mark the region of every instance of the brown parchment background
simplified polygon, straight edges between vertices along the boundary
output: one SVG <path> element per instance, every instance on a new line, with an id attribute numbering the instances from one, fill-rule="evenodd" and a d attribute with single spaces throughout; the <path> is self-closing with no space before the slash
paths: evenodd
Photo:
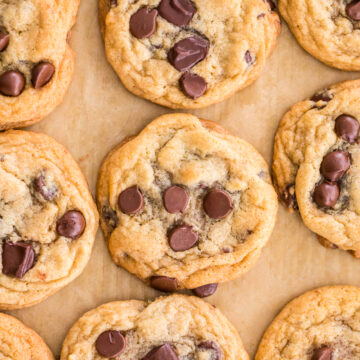
<path id="1" fill-rule="evenodd" d="M 30 129 L 51 135 L 66 146 L 78 161 L 88 180 L 91 190 L 94 195 L 99 166 L 106 153 L 127 136 L 138 132 L 154 118 L 170 110 L 141 99 L 127 92 L 106 60 L 97 20 L 97 0 L 82 0 L 77 21 L 72 33 L 71 44 L 76 53 L 76 66 L 74 79 L 63 103 L 46 119 Z M 298 214 L 289 214 L 280 206 L 277 223 L 274 232 L 257 265 L 242 278 L 220 285 L 218 291 L 207 300 L 218 307 L 236 326 L 252 359 L 262 334 L 278 311 L 291 299 L 305 291 L 319 286 L 331 284 L 350 284 L 360 286 L 360 261 L 342 251 L 325 249 L 319 245 L 314 234 L 304 226 Z M 270 164 L 274 135 L 280 118 L 295 103 L 311 95 L 319 89 L 340 81 L 357 78 L 360 74 L 343 72 L 324 66 L 301 49 L 282 20 L 282 31 L 276 48 L 259 80 L 249 87 L 222 103 L 192 112 L 203 118 L 218 121 L 222 126 L 253 144 Z M 62 342 L 70 326 L 86 311 L 103 303 L 117 299 L 153 299 L 158 293 L 112 263 L 99 229 L 90 262 L 82 275 L 75 281 L 42 303 L 31 308 L 9 312 L 38 332 L 47 342 L 57 357 L 60 353 Z"/>

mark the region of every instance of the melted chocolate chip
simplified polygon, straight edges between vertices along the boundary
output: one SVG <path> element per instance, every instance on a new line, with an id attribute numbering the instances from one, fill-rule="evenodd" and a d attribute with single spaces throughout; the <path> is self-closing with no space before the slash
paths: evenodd
<path id="1" fill-rule="evenodd" d="M 209 191 L 204 198 L 203 202 L 203 206 L 204 210 L 209 217 L 215 219 L 220 219 L 226 217 L 231 211 L 233 209 L 232 200 L 229 194 L 225 191 L 217 189 L 212 189 L 214 190 Z"/>
<path id="2" fill-rule="evenodd" d="M 207 84 L 205 80 L 200 76 L 196 74 L 188 72 L 185 72 L 181 77 L 179 83 L 180 81 L 180 88 L 181 88 L 185 95 L 193 99 L 197 99 L 205 93 L 207 89 Z"/>
<path id="3" fill-rule="evenodd" d="M 144 357 L 140 360 L 180 360 L 171 346 L 170 344 L 164 344 L 153 349 Z"/>
<path id="4" fill-rule="evenodd" d="M 151 277 L 150 282 L 151 287 L 164 292 L 172 292 L 177 290 L 178 288 L 178 280 L 175 278 L 168 277 L 164 276 L 155 276 Z"/>
<path id="5" fill-rule="evenodd" d="M 360 19 L 360 2 L 359 0 L 355 0 L 346 5 L 346 13 L 348 17 L 355 21 L 359 21 Z"/>
<path id="6" fill-rule="evenodd" d="M 119 220 L 116 213 L 113 209 L 108 206 L 104 206 L 102 210 L 102 214 L 104 219 L 107 224 L 111 229 L 111 231 L 115 229 L 116 228 L 118 224 L 118 220 Z"/>
<path id="7" fill-rule="evenodd" d="M 192 289 L 193 293 L 197 296 L 201 298 L 207 297 L 212 295 L 216 292 L 218 285 L 217 283 L 212 283 L 214 284 L 209 284 L 205 285 Z"/>
<path id="8" fill-rule="evenodd" d="M 312 360 L 331 360 L 332 358 L 333 349 L 332 349 L 328 347 L 323 347 L 315 349 L 312 358 Z"/>
<path id="9" fill-rule="evenodd" d="M 135 37 L 140 39 L 150 37 L 155 32 L 156 28 L 156 20 L 159 12 L 155 9 L 150 10 L 149 5 L 140 9 L 130 17 L 130 31 Z"/>
<path id="10" fill-rule="evenodd" d="M 339 197 L 340 191 L 340 190 L 337 184 L 333 184 L 325 182 L 323 182 L 316 186 L 314 191 L 313 198 L 316 204 L 320 207 L 328 208 L 330 207 L 334 207 Z"/>
<path id="11" fill-rule="evenodd" d="M 199 344 L 198 347 L 199 349 L 212 350 L 215 352 L 215 356 L 214 360 L 220 360 L 222 356 L 222 351 L 219 346 L 216 342 L 207 340 Z"/>
<path id="12" fill-rule="evenodd" d="M 192 36 L 179 41 L 174 46 L 168 53 L 168 60 L 177 70 L 182 72 L 190 69 L 205 58 L 207 54 L 209 49 L 209 45 L 208 41 L 200 37 L 196 36 Z"/>
<path id="13" fill-rule="evenodd" d="M 269 4 L 270 8 L 272 11 L 276 9 L 276 7 L 275 3 L 271 0 L 264 0 L 265 2 Z"/>
<path id="14" fill-rule="evenodd" d="M 163 200 L 165 209 L 170 213 L 183 213 L 189 201 L 189 197 L 187 193 L 182 187 L 174 185 L 166 189 L 163 196 Z"/>
<path id="15" fill-rule="evenodd" d="M 33 68 L 32 73 L 32 82 L 33 86 L 35 89 L 39 89 L 47 84 L 51 79 L 52 78 L 55 71 L 55 66 L 48 62 L 40 62 Z"/>
<path id="16" fill-rule="evenodd" d="M 7 47 L 9 43 L 10 38 L 9 34 L 3 33 L 5 32 L 0 31 L 0 52 L 5 50 Z"/>
<path id="17" fill-rule="evenodd" d="M 2 95 L 15 97 L 20 95 L 23 90 L 25 85 L 25 81 L 24 77 L 20 72 L 11 70 L 7 71 L 0 76 L 0 92 Z"/>
<path id="18" fill-rule="evenodd" d="M 311 101 L 316 102 L 320 101 L 327 102 L 331 101 L 332 99 L 331 94 L 330 96 L 327 89 L 325 90 L 323 90 L 316 93 L 310 98 Z"/>
<path id="19" fill-rule="evenodd" d="M 335 123 L 335 131 L 337 135 L 346 141 L 350 143 L 353 143 L 358 139 L 359 135 L 360 126 L 358 121 L 353 117 L 351 115 L 343 114 L 336 118 Z"/>
<path id="20" fill-rule="evenodd" d="M 350 167 L 350 161 L 349 157 L 346 152 L 342 151 L 334 151 L 327 154 L 323 159 L 321 166 L 321 174 L 328 180 L 333 182 L 339 180 Z"/>
<path id="21" fill-rule="evenodd" d="M 196 12 L 196 9 L 193 4 L 190 0 L 162 0 L 158 8 L 159 14 L 165 19 L 171 23 L 180 27 L 187 26 Z"/>
<path id="22" fill-rule="evenodd" d="M 245 60 L 248 65 L 250 65 L 254 63 L 254 60 L 249 50 L 247 50 L 244 57 L 245 57 Z"/>
<path id="23" fill-rule="evenodd" d="M 131 215 L 139 213 L 143 208 L 144 204 L 144 199 L 142 194 L 138 186 L 134 184 L 134 186 L 128 188 L 121 192 L 118 199 L 118 205 L 121 211 L 126 214 Z"/>
<path id="24" fill-rule="evenodd" d="M 16 277 L 20 279 L 30 270 L 34 263 L 35 255 L 32 245 L 24 242 L 18 242 L 14 243 L 7 240 L 4 241 L 2 252 L 2 270 L 3 274 L 10 276 Z"/>
<path id="25" fill-rule="evenodd" d="M 110 6 L 112 7 L 116 7 L 117 5 L 117 0 L 110 0 Z"/>
<path id="26" fill-rule="evenodd" d="M 181 251 L 185 251 L 193 247 L 197 244 L 198 240 L 198 234 L 193 230 L 192 226 L 185 225 L 181 225 L 174 228 L 170 233 L 168 238 L 169 244 L 172 249 L 177 252 Z"/>
<path id="27" fill-rule="evenodd" d="M 296 196 L 295 189 L 295 185 L 293 184 L 289 185 L 288 185 L 286 189 L 282 194 L 282 200 L 286 207 L 290 210 L 298 210 L 298 206 Z"/>
<path id="28" fill-rule="evenodd" d="M 48 201 L 52 201 L 55 197 L 56 193 L 56 189 L 47 187 L 45 182 L 45 178 L 43 175 L 39 175 L 34 181 L 34 186 L 35 190 L 41 194 L 44 199 Z"/>
<path id="29" fill-rule="evenodd" d="M 74 240 L 80 237 L 83 233 L 86 225 L 86 221 L 83 215 L 80 211 L 74 210 L 70 210 L 63 215 L 57 222 L 56 229 L 58 234 L 67 238 Z"/>
<path id="30" fill-rule="evenodd" d="M 104 357 L 111 358 L 115 357 L 121 353 L 125 349 L 126 345 L 126 341 L 123 335 L 118 331 L 112 330 L 108 330 L 99 335 L 95 343 L 96 350 L 100 355 Z"/>

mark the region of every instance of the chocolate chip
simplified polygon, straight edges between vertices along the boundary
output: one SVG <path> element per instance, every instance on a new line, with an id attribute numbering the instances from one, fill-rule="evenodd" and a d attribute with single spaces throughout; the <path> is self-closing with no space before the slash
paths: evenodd
<path id="1" fill-rule="evenodd" d="M 332 100 L 332 96 L 329 94 L 327 89 L 320 91 L 314 94 L 310 99 L 311 101 L 316 102 L 322 101 L 324 102 L 328 102 Z"/>
<path id="2" fill-rule="evenodd" d="M 74 240 L 80 237 L 83 233 L 86 225 L 86 221 L 83 215 L 80 211 L 74 210 L 70 210 L 63 215 L 57 222 L 56 229 L 58 234 L 65 237 L 70 238 Z"/>
<path id="3" fill-rule="evenodd" d="M 323 159 L 321 166 L 321 173 L 327 180 L 331 181 L 335 181 L 339 180 L 350 167 L 350 161 L 349 157 L 346 152 L 342 151 L 334 151 L 327 154 Z"/>
<path id="4" fill-rule="evenodd" d="M 207 297 L 212 295 L 216 292 L 218 285 L 217 283 L 212 283 L 214 284 L 209 284 L 205 285 L 192 289 L 193 293 L 197 296 L 202 298 Z"/>
<path id="5" fill-rule="evenodd" d="M 20 95 L 23 90 L 25 85 L 25 81 L 24 77 L 20 72 L 11 70 L 7 71 L 0 76 L 0 92 L 2 95 L 15 97 Z"/>
<path id="6" fill-rule="evenodd" d="M 178 288 L 178 280 L 175 278 L 164 276 L 152 276 L 150 280 L 151 287 L 164 292 L 172 292 L 177 290 Z"/>
<path id="7" fill-rule="evenodd" d="M 162 0 L 158 8 L 160 15 L 165 19 L 171 23 L 180 27 L 184 27 L 189 23 L 196 12 L 196 9 L 190 0 Z"/>
<path id="8" fill-rule="evenodd" d="M 360 2 L 359 0 L 355 0 L 346 5 L 346 13 L 348 17 L 355 21 L 359 21 L 360 19 Z"/>
<path id="9" fill-rule="evenodd" d="M 180 81 L 180 87 L 186 96 L 187 96 L 193 99 L 197 99 L 205 93 L 207 89 L 207 84 L 205 80 L 200 76 L 189 72 L 185 72 L 181 77 L 179 83 Z"/>
<path id="10" fill-rule="evenodd" d="M 220 360 L 222 356 L 222 351 L 219 346 L 216 342 L 207 340 L 199 344 L 198 347 L 199 349 L 212 350 L 215 352 L 215 357 L 216 358 L 212 357 L 213 360 Z"/>
<path id="11" fill-rule="evenodd" d="M 120 209 L 123 213 L 128 214 L 130 215 L 139 213 L 143 208 L 144 204 L 144 199 L 142 194 L 138 186 L 134 184 L 134 186 L 128 188 L 121 192 L 118 199 L 118 204 Z"/>
<path id="12" fill-rule="evenodd" d="M 131 16 L 130 21 L 130 33 L 137 38 L 141 39 L 149 37 L 155 32 L 156 28 L 156 20 L 159 12 L 155 9 L 150 10 L 149 6 L 145 6 L 147 7 L 143 7 Z"/>
<path id="13" fill-rule="evenodd" d="M 207 54 L 209 49 L 209 45 L 208 41 L 202 38 L 197 36 L 192 36 L 179 41 L 170 50 L 168 54 L 168 60 L 177 70 L 182 72 L 190 69 L 205 58 Z"/>
<path id="14" fill-rule="evenodd" d="M 281 194 L 281 198 L 286 207 L 290 209 L 288 210 L 298 210 L 298 206 L 296 196 L 295 189 L 295 185 L 293 184 L 289 185 L 288 185 L 285 191 Z"/>
<path id="15" fill-rule="evenodd" d="M 20 279 L 30 270 L 34 263 L 35 255 L 32 245 L 24 242 L 18 242 L 14 243 L 7 240 L 4 241 L 2 252 L 2 270 L 3 274 L 10 276 L 16 277 Z"/>
<path id="16" fill-rule="evenodd" d="M 264 0 L 265 2 L 269 4 L 270 8 L 272 11 L 276 9 L 276 7 L 275 3 L 271 0 Z"/>
<path id="17" fill-rule="evenodd" d="M 197 244 L 198 240 L 198 234 L 193 230 L 192 226 L 185 225 L 181 225 L 174 228 L 170 233 L 168 237 L 169 244 L 172 249 L 177 252 L 181 251 L 185 251 L 193 247 Z"/>
<path id="18" fill-rule="evenodd" d="M 118 220 L 119 220 L 116 213 L 113 209 L 108 206 L 104 206 L 102 210 L 102 215 L 104 219 L 107 224 L 111 229 L 112 232 L 118 225 Z"/>
<path id="19" fill-rule="evenodd" d="M 144 357 L 140 360 L 179 360 L 179 359 L 172 347 L 168 344 L 164 344 L 153 349 Z"/>
<path id="20" fill-rule="evenodd" d="M 125 349 L 126 345 L 126 341 L 124 337 L 120 331 L 108 330 L 99 335 L 95 343 L 96 350 L 100 355 L 104 357 L 111 358 L 115 357 L 121 353 Z"/>
<path id="21" fill-rule="evenodd" d="M 117 0 L 110 0 L 110 6 L 112 7 L 116 7 L 117 5 Z"/>
<path id="22" fill-rule="evenodd" d="M 45 178 L 43 175 L 39 175 L 34 181 L 34 186 L 35 190 L 39 192 L 45 200 L 52 201 L 55 197 L 56 193 L 56 189 L 47 187 L 45 182 Z"/>
<path id="23" fill-rule="evenodd" d="M 249 50 L 247 50 L 244 57 L 245 57 L 245 60 L 248 65 L 249 65 L 253 64 L 254 60 Z"/>
<path id="24" fill-rule="evenodd" d="M 359 123 L 355 118 L 350 115 L 344 114 L 343 114 L 336 118 L 335 123 L 335 131 L 338 136 L 347 141 L 350 143 L 353 143 L 358 139 L 359 135 L 359 131 L 360 127 Z"/>
<path id="25" fill-rule="evenodd" d="M 215 219 L 219 219 L 223 218 L 229 214 L 233 208 L 232 200 L 229 194 L 225 191 L 217 189 L 212 189 L 214 190 L 209 191 L 204 198 L 203 202 L 203 206 L 204 210 L 209 217 Z"/>
<path id="26" fill-rule="evenodd" d="M 32 82 L 33 86 L 35 89 L 39 89 L 46 85 L 51 79 L 52 78 L 55 71 L 55 66 L 48 62 L 39 62 L 32 70 Z"/>
<path id="27" fill-rule="evenodd" d="M 5 32 L 0 31 L 0 52 L 4 50 L 5 50 L 9 43 L 10 38 L 9 34 L 3 33 Z"/>
<path id="28" fill-rule="evenodd" d="M 166 189 L 163 196 L 163 200 L 165 209 L 170 213 L 175 213 L 184 212 L 185 209 L 189 201 L 189 197 L 187 193 L 182 187 L 174 185 Z"/>
<path id="29" fill-rule="evenodd" d="M 332 358 L 333 349 L 332 349 L 328 347 L 323 347 L 315 349 L 312 358 L 312 360 L 331 360 Z"/>
<path id="30" fill-rule="evenodd" d="M 316 204 L 320 207 L 328 208 L 330 207 L 334 207 L 339 197 L 340 191 L 340 190 L 337 184 L 333 184 L 325 182 L 323 182 L 316 186 L 314 191 L 313 198 Z"/>

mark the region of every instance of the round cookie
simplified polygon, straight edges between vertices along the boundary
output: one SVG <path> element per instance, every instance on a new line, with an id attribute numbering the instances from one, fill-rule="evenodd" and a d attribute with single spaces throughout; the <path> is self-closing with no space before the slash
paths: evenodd
<path id="1" fill-rule="evenodd" d="M 60 1 L 50 0 L 46 1 L 38 0 L 15 0 L 13 1 L 1 1 L 0 6 L 0 130 L 29 125 L 40 120 L 49 114 L 62 100 L 71 81 L 74 65 L 74 56 L 67 42 L 71 28 L 74 23 L 80 0 L 68 0 Z"/>
<path id="2" fill-rule="evenodd" d="M 193 359 L 206 360 L 249 360 L 237 331 L 219 310 L 199 298 L 182 295 L 174 295 L 166 297 L 160 297 L 153 302 L 135 301 L 120 301 L 107 303 L 83 315 L 73 326 L 66 337 L 62 349 L 61 360 L 80 360 L 85 358 L 91 360 L 108 358 L 150 360 L 162 359 L 171 360 Z"/>
<path id="3" fill-rule="evenodd" d="M 38 303 L 75 279 L 83 270 L 89 259 L 98 225 L 98 214 L 85 179 L 76 163 L 66 149 L 49 136 L 32 132 L 10 130 L 0 134 L 0 249 L 1 254 L 0 269 L 0 309 L 22 308 Z"/>
<path id="4" fill-rule="evenodd" d="M 360 148 L 358 144 L 360 112 L 360 80 L 338 84 L 316 94 L 311 98 L 295 105 L 281 120 L 275 139 L 273 165 L 274 182 L 281 200 L 290 211 L 299 209 L 302 218 L 307 227 L 320 236 L 322 243 L 326 245 L 356 252 L 360 251 L 360 200 L 359 196 L 360 180 Z"/>
<path id="5" fill-rule="evenodd" d="M 360 0 L 279 0 L 279 9 L 281 14 L 288 24 L 291 30 L 302 47 L 313 56 L 322 62 L 328 65 L 339 69 L 351 71 L 360 71 Z"/>
<path id="6" fill-rule="evenodd" d="M 36 332 L 27 327 L 21 322 L 15 318 L 6 314 L 0 313 L 0 359 L 19 360 L 54 360 L 52 353 L 43 340 Z"/>
<path id="7" fill-rule="evenodd" d="M 286 360 L 290 359 L 305 360 L 351 360 L 360 358 L 360 337 L 359 333 L 360 323 L 360 289 L 352 286 L 333 286 L 320 288 L 303 294 L 288 304 L 275 319 L 265 333 L 258 349 L 255 360 Z"/>
<path id="8" fill-rule="evenodd" d="M 114 261 L 153 287 L 166 292 L 184 288 L 193 289 L 201 286 L 230 280 L 244 273 L 255 263 L 268 240 L 274 226 L 278 204 L 276 194 L 271 184 L 267 165 L 259 153 L 248 143 L 232 135 L 214 122 L 201 120 L 191 114 L 170 114 L 159 117 L 151 123 L 137 136 L 127 140 L 111 151 L 104 161 L 100 171 L 97 192 L 98 207 L 101 215 L 101 225 Z M 197 290 L 203 293 L 216 290 L 216 284 Z"/>
<path id="9" fill-rule="evenodd" d="M 225 2 L 218 0 L 143 0 L 134 2 L 127 0 L 99 0 L 99 13 L 101 29 L 104 37 L 107 58 L 125 86 L 131 92 L 161 105 L 173 108 L 184 108 L 191 109 L 204 107 L 221 101 L 257 79 L 276 44 L 276 40 L 280 30 L 279 16 L 274 10 L 274 4 L 269 0 L 229 0 Z"/>

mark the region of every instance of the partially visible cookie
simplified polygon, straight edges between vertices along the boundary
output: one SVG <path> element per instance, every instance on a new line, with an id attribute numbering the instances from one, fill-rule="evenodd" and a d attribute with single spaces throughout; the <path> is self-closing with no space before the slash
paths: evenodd
<path id="1" fill-rule="evenodd" d="M 50 113 L 62 100 L 71 80 L 74 66 L 74 56 L 67 42 L 70 30 L 74 23 L 80 0 L 67 0 L 61 1 L 49 0 L 45 1 L 39 0 L 13 0 L 0 2 L 0 130 L 29 125 L 40 120 Z"/>
<path id="2" fill-rule="evenodd" d="M 166 292 L 184 288 L 192 289 L 207 285 L 209 286 L 195 290 L 202 296 L 217 289 L 215 283 L 230 280 L 246 272 L 255 263 L 271 234 L 275 221 L 277 209 L 277 198 L 271 183 L 267 165 L 259 153 L 248 143 L 232 135 L 214 122 L 201 120 L 191 114 L 170 114 L 159 117 L 147 126 L 138 136 L 128 139 L 117 147 L 106 157 L 100 170 L 97 191 L 97 198 L 102 227 L 113 261 L 155 288 Z"/>
<path id="3" fill-rule="evenodd" d="M 254 360 L 352 360 L 360 358 L 360 289 L 352 286 L 332 286 L 321 288 L 305 293 L 289 303 L 275 319 L 265 333 Z"/>
<path id="4" fill-rule="evenodd" d="M 124 360 L 183 360 L 187 359 L 208 360 L 249 360 L 248 356 L 236 330 L 218 309 L 200 299 L 183 295 L 173 295 L 166 297 L 161 297 L 150 303 L 137 300 L 112 302 L 103 305 L 83 315 L 73 326 L 66 337 L 62 349 L 61 360 L 81 360 L 85 359 L 90 360 L 112 358 Z"/>
<path id="5" fill-rule="evenodd" d="M 313 56 L 327 65 L 344 70 L 355 71 L 360 71 L 360 0 L 279 0 L 279 9 L 282 15 L 288 24 L 291 30 L 302 47 Z"/>
<path id="6" fill-rule="evenodd" d="M 360 148 L 358 143 L 360 124 L 360 81 L 356 80 L 335 85 L 314 95 L 309 99 L 294 105 L 281 121 L 275 139 L 273 166 L 274 181 L 282 202 L 291 211 L 299 209 L 303 221 L 310 229 L 322 238 L 322 243 L 326 245 L 356 252 L 360 250 Z"/>
<path id="7" fill-rule="evenodd" d="M 0 134 L 0 249 L 1 254 L 0 265 L 0 309 L 20 308 L 38 303 L 75 279 L 83 270 L 89 260 L 98 224 L 98 214 L 84 177 L 75 161 L 64 147 L 48 136 L 37 133 L 11 130 Z"/>
<path id="8" fill-rule="evenodd" d="M 5 360 L 54 360 L 52 353 L 43 340 L 36 332 L 27 327 L 21 322 L 15 318 L 6 314 L 0 313 L 0 358 Z"/>
<path id="9" fill-rule="evenodd" d="M 142 0 L 138 1 L 122 0 L 99 0 L 99 13 L 101 29 L 104 36 L 107 58 L 127 89 L 137 95 L 164 106 L 172 108 L 200 108 L 222 101 L 258 78 L 267 60 L 275 46 L 280 29 L 280 22 L 271 0 L 227 0 L 226 4 L 220 0 Z"/>

